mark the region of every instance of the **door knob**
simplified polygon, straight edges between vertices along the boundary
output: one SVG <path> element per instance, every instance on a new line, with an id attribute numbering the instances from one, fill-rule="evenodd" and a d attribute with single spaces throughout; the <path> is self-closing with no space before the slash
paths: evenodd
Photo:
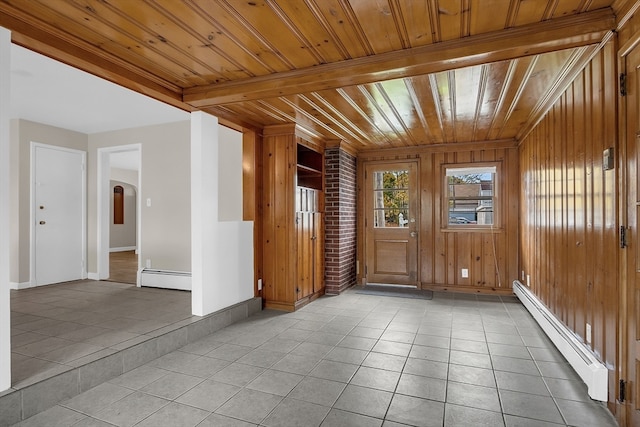
<path id="1" fill-rule="evenodd" d="M 39 221 L 40 226 L 41 225 L 45 225 L 47 223 L 44 221 Z"/>
<path id="2" fill-rule="evenodd" d="M 410 236 L 415 238 L 417 236 L 417 232 L 414 231 L 410 233 Z"/>

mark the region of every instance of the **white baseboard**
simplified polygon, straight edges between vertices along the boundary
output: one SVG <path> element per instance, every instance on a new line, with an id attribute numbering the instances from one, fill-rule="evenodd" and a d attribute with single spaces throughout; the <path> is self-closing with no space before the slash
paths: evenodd
<path id="1" fill-rule="evenodd" d="M 531 314 L 540 326 L 588 387 L 588 394 L 592 399 L 606 402 L 608 398 L 608 371 L 605 365 L 599 361 L 587 347 L 575 337 L 574 333 L 558 320 L 538 298 L 524 285 L 516 279 L 513 283 L 513 290 L 516 295 Z"/>
<path id="2" fill-rule="evenodd" d="M 111 248 L 110 247 L 109 252 L 118 252 L 129 251 L 133 251 L 137 249 L 136 246 L 129 246 L 125 247 L 121 247 Z"/>
<path id="3" fill-rule="evenodd" d="M 95 273 L 89 272 L 87 276 L 88 279 L 91 280 L 100 280 L 98 273 Z"/>
<path id="4" fill-rule="evenodd" d="M 25 289 L 33 287 L 35 287 L 35 285 L 30 282 L 23 282 L 19 283 L 15 282 L 11 282 L 9 283 L 10 289 L 15 290 Z"/>
<path id="5" fill-rule="evenodd" d="M 139 276 L 140 276 L 139 282 L 140 286 L 147 287 L 153 287 L 182 290 L 191 290 L 191 272 L 184 272 L 164 270 L 146 269 L 142 269 Z"/>

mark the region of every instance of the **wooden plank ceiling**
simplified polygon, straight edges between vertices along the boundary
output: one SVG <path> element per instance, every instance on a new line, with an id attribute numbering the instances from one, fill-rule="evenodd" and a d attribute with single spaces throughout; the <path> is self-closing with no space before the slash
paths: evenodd
<path id="1" fill-rule="evenodd" d="M 9 28 L 16 43 L 184 109 L 208 111 L 228 123 L 259 130 L 265 126 L 294 122 L 326 140 L 339 141 L 354 151 L 433 144 L 448 144 L 481 141 L 516 141 L 526 134 L 601 44 L 610 37 L 621 14 L 630 9 L 625 0 L 141 0 L 0 0 L 0 26 Z"/>

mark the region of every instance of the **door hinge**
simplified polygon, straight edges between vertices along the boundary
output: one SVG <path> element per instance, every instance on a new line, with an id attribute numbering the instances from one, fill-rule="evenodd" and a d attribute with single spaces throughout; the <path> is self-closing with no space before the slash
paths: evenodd
<path id="1" fill-rule="evenodd" d="M 622 379 L 620 379 L 619 382 L 619 402 L 622 403 L 625 401 L 626 395 L 626 381 Z"/>
<path id="2" fill-rule="evenodd" d="M 626 248 L 627 246 L 627 228 L 624 226 L 620 226 L 620 248 Z"/>
<path id="3" fill-rule="evenodd" d="M 622 96 L 626 96 L 627 94 L 627 86 L 626 73 L 620 73 L 619 77 L 620 95 Z"/>

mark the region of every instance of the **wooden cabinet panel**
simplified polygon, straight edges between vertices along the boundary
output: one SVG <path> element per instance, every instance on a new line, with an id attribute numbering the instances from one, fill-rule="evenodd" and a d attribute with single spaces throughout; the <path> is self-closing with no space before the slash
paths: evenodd
<path id="1" fill-rule="evenodd" d="M 266 307 L 292 311 L 324 293 L 324 241 L 322 227 L 323 194 L 322 189 L 322 154 L 307 147 L 299 150 L 299 146 L 305 141 L 296 132 L 295 126 L 265 129 L 263 152 L 263 273 L 263 295 Z M 306 174 L 301 184 L 298 176 L 301 165 Z M 304 153 L 303 165 L 298 160 L 298 153 Z M 303 187 L 302 183 L 314 188 Z"/>

